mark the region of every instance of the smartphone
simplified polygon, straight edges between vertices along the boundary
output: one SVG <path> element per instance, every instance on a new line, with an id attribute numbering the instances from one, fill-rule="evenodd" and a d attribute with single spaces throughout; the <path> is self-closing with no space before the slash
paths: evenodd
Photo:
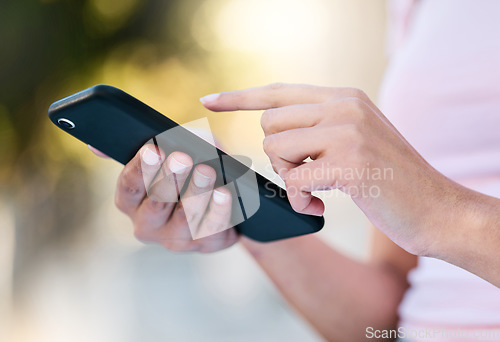
<path id="1" fill-rule="evenodd" d="M 207 163 L 207 151 L 216 151 L 218 157 L 224 160 L 224 166 L 217 174 L 216 186 L 236 180 L 248 167 L 207 142 L 180 125 L 120 89 L 106 85 L 96 85 L 55 102 L 49 108 L 49 118 L 59 128 L 85 143 L 94 147 L 124 165 L 129 162 L 143 145 L 170 130 L 177 133 L 169 136 L 168 143 L 172 150 L 184 152 L 191 156 L 195 165 L 201 162 Z M 256 241 L 267 242 L 318 232 L 324 225 L 324 217 L 301 214 L 294 211 L 287 198 L 285 189 L 255 172 L 257 185 L 251 196 L 258 196 L 260 204 L 254 213 L 235 226 L 239 233 Z M 245 198 L 233 198 L 233 205 L 243 205 Z M 249 186 L 246 192 L 252 190 Z"/>

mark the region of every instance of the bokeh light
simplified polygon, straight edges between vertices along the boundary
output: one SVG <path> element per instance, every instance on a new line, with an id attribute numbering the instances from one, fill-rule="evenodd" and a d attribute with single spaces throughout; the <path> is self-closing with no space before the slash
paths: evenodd
<path id="1" fill-rule="evenodd" d="M 222 44 L 230 48 L 249 52 L 260 51 L 267 54 L 279 51 L 293 52 L 299 50 L 307 50 L 316 47 L 320 44 L 324 44 L 329 30 L 327 9 L 324 1 L 316 0 L 257 0 L 253 1 L 235 0 L 226 2 L 214 20 L 215 31 Z"/>
<path id="2" fill-rule="evenodd" d="M 67 1 L 46 0 L 37 2 L 13 1 L 0 3 L 0 30 L 4 45 L 0 59 L 0 72 L 4 81 L 0 86 L 0 245 L 0 340 L 21 342 L 42 341 L 236 341 L 320 341 L 314 332 L 287 306 L 263 273 L 241 248 L 235 247 L 215 255 L 174 254 L 155 246 L 144 246 L 133 238 L 131 221 L 114 206 L 114 187 L 122 166 L 112 161 L 98 159 L 81 143 L 54 127 L 47 118 L 47 107 L 55 100 L 95 84 L 104 83 L 121 88 L 180 123 L 208 117 L 213 133 L 225 149 L 232 153 L 250 157 L 258 171 L 269 176 L 273 175 L 263 151 L 259 112 L 212 113 L 202 107 L 197 99 L 206 94 L 282 81 L 361 87 L 374 98 L 384 66 L 384 0 L 168 0 L 81 0 Z M 366 254 L 365 219 L 349 201 L 329 199 L 327 217 L 330 227 L 322 236 L 341 250 L 357 258 Z"/>

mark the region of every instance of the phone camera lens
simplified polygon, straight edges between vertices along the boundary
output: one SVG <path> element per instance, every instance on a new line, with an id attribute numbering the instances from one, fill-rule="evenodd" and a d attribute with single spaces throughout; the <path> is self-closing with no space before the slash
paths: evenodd
<path id="1" fill-rule="evenodd" d="M 61 119 L 58 119 L 58 124 L 62 126 L 67 129 L 71 129 L 75 128 L 75 124 L 71 121 L 67 119 L 63 118 L 59 118 Z"/>

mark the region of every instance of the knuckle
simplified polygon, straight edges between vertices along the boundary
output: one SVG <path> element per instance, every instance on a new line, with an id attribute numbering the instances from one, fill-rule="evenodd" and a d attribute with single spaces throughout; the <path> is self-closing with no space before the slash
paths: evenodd
<path id="1" fill-rule="evenodd" d="M 282 112 L 286 111 L 286 109 L 282 107 L 283 108 L 275 108 L 269 109 L 264 112 L 261 117 L 261 126 L 266 136 L 277 132 L 277 125 L 280 124 L 276 121 L 278 120 L 280 116 L 278 115 L 281 111 Z"/>
<path id="2" fill-rule="evenodd" d="M 122 186 L 127 189 L 128 192 L 138 192 L 140 189 L 139 183 L 140 185 L 142 181 L 142 174 L 143 176 L 142 170 L 140 164 L 129 167 L 124 168 L 120 177 Z"/>
<path id="3" fill-rule="evenodd" d="M 171 252 L 180 252 L 185 250 L 186 248 L 184 243 L 174 242 L 176 243 L 170 242 L 166 242 L 162 243 L 162 245 L 165 249 Z"/>
<path id="4" fill-rule="evenodd" d="M 189 227 L 197 227 L 202 218 L 202 214 L 200 212 L 192 210 L 189 210 L 189 214 L 186 214 L 186 221 Z"/>
<path id="5" fill-rule="evenodd" d="M 267 136 L 266 136 L 263 141 L 263 149 L 265 153 L 269 156 L 274 154 L 276 147 L 276 142 L 277 138 L 275 134 Z"/>
<path id="6" fill-rule="evenodd" d="M 363 103 L 364 104 L 363 100 L 362 100 L 357 97 L 349 97 L 351 98 L 346 98 L 343 102 L 345 106 L 349 109 L 353 111 L 359 111 L 363 109 L 364 107 Z"/>
<path id="7" fill-rule="evenodd" d="M 130 213 L 129 212 L 128 208 L 125 201 L 124 201 L 123 197 L 116 193 L 115 198 L 115 206 L 122 212 L 126 214 Z"/>
<path id="8" fill-rule="evenodd" d="M 349 117 L 353 119 L 354 122 L 359 122 L 363 120 L 365 116 L 366 108 L 364 101 L 356 97 L 352 97 L 344 100 L 342 102 L 343 109 L 348 113 Z"/>
<path id="9" fill-rule="evenodd" d="M 221 205 L 216 205 L 212 206 L 211 213 L 214 217 L 212 220 L 212 225 L 216 222 L 222 221 L 231 214 L 230 209 L 231 211 L 231 198 L 229 198 L 225 204 Z"/>
<path id="10" fill-rule="evenodd" d="M 263 112 L 261 118 L 260 122 L 261 126 L 265 133 L 269 131 L 271 125 L 271 121 L 273 114 L 273 110 L 271 109 Z"/>
<path id="11" fill-rule="evenodd" d="M 115 198 L 114 203 L 115 201 L 115 205 L 120 211 L 125 212 L 125 208 L 123 204 L 122 198 L 120 196 L 116 195 Z"/>
<path id="12" fill-rule="evenodd" d="M 335 123 L 336 113 L 341 114 L 344 110 L 343 111 L 344 106 L 343 101 L 335 99 L 316 105 L 320 112 L 327 115 L 321 115 L 316 118 L 314 126 L 320 125 L 322 122 L 326 122 L 331 123 L 333 118 L 333 123 Z"/>
<path id="13" fill-rule="evenodd" d="M 204 225 L 204 230 L 215 233 L 218 233 L 224 231 L 224 230 L 229 228 L 229 224 L 224 224 L 226 223 L 222 220 L 214 218 L 207 220 Z"/>
<path id="14" fill-rule="evenodd" d="M 346 128 L 347 137 L 346 141 L 348 144 L 349 155 L 351 156 L 351 164 L 356 165 L 367 159 L 367 152 L 369 145 L 366 139 L 366 137 L 359 125 L 351 125 Z"/>
<path id="15" fill-rule="evenodd" d="M 146 201 L 148 205 L 148 209 L 150 209 L 152 213 L 158 213 L 162 212 L 168 208 L 169 207 L 169 203 L 165 201 L 164 201 L 160 198 L 156 198 L 150 197 L 149 200 Z"/>
<path id="16" fill-rule="evenodd" d="M 207 218 L 204 222 L 203 227 L 204 231 L 214 232 L 217 231 L 217 230 L 219 226 L 219 222 L 216 220 L 212 218 Z"/>
<path id="17" fill-rule="evenodd" d="M 369 99 L 367 95 L 364 91 L 360 89 L 356 89 L 355 91 L 356 93 L 356 97 L 357 97 L 363 100 L 364 101 L 368 100 Z"/>
<path id="18" fill-rule="evenodd" d="M 218 249 L 214 248 L 215 247 L 203 245 L 198 251 L 199 253 L 206 254 L 212 253 L 218 251 Z"/>
<path id="19" fill-rule="evenodd" d="M 179 240 L 169 240 L 171 241 L 166 241 L 162 243 L 162 245 L 166 250 L 177 253 L 182 252 L 191 251 L 195 251 L 199 250 L 199 243 L 195 241 Z"/>
<path id="20" fill-rule="evenodd" d="M 199 164 L 195 166 L 195 171 L 200 173 L 206 177 L 211 178 L 216 178 L 216 174 L 215 168 L 207 164 Z"/>
<path id="21" fill-rule="evenodd" d="M 279 99 L 285 91 L 287 86 L 285 83 L 277 82 L 279 83 L 274 83 L 270 84 L 265 87 L 265 90 L 267 90 L 267 94 L 265 96 L 265 101 L 267 102 L 267 106 L 271 108 L 275 108 L 279 107 Z"/>
<path id="22" fill-rule="evenodd" d="M 274 170 L 276 174 L 280 175 L 285 174 L 287 170 L 285 168 L 279 167 L 281 166 L 276 163 L 277 162 L 271 161 L 271 165 L 273 170 Z"/>
<path id="23" fill-rule="evenodd" d="M 206 243 L 200 245 L 199 249 L 197 251 L 200 253 L 206 254 L 215 252 L 220 250 L 224 248 L 220 243 L 214 243 L 214 241 L 207 242 L 204 242 Z M 216 233 L 219 234 L 221 233 Z"/>
<path id="24" fill-rule="evenodd" d="M 296 191 L 299 185 L 299 174 L 296 169 L 293 169 L 288 172 L 286 179 L 284 180 L 287 191 L 291 193 L 296 193 Z"/>
<path id="25" fill-rule="evenodd" d="M 185 175 L 180 175 L 176 174 L 169 170 L 166 170 L 164 173 L 163 178 L 160 178 L 156 184 L 154 185 L 161 189 L 170 189 L 174 188 L 178 185 L 179 181 L 183 179 Z"/>
<path id="26" fill-rule="evenodd" d="M 125 192 L 126 193 L 133 196 L 137 195 L 141 193 L 141 191 L 140 187 L 135 184 L 124 183 L 122 187 Z"/>
<path id="27" fill-rule="evenodd" d="M 145 229 L 142 229 L 142 227 L 135 225 L 134 230 L 134 237 L 139 241 L 144 243 L 152 241 Z"/>
<path id="28" fill-rule="evenodd" d="M 141 163 L 134 163 L 134 165 L 130 168 L 127 170 L 130 172 L 128 172 L 131 176 L 136 178 L 138 177 L 142 177 L 143 173 L 142 166 L 141 168 Z"/>
<path id="29" fill-rule="evenodd" d="M 350 124 L 345 127 L 345 131 L 347 135 L 347 139 L 345 139 L 351 143 L 351 145 L 359 145 L 363 142 L 364 138 L 364 135 L 363 135 L 359 126 L 355 124 Z"/>
<path id="30" fill-rule="evenodd" d="M 286 85 L 285 83 L 281 82 L 274 82 L 276 83 L 272 83 L 267 86 L 270 90 L 275 90 L 273 91 L 279 90 L 285 87 Z"/>
<path id="31" fill-rule="evenodd" d="M 218 102 L 222 103 L 233 102 L 239 103 L 243 100 L 245 99 L 245 94 L 242 92 L 234 91 L 230 91 L 228 92 L 224 92 L 220 93 L 218 100 Z"/>
<path id="32" fill-rule="evenodd" d="M 357 98 L 362 100 L 365 101 L 369 99 L 365 92 L 363 90 L 356 88 L 347 88 L 348 90 L 348 96 Z"/>

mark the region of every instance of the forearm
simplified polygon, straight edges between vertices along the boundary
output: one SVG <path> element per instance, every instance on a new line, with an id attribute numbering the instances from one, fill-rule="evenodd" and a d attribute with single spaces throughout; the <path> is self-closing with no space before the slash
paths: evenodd
<path id="1" fill-rule="evenodd" d="M 445 234 L 437 234 L 438 241 L 429 252 L 429 256 L 441 259 L 467 270 L 490 282 L 500 288 L 500 199 L 488 196 L 459 186 L 460 200 L 456 202 L 455 208 L 449 208 L 448 212 L 455 213 L 450 217 L 443 211 L 443 217 L 447 217 L 449 223 L 444 228 Z"/>
<path id="2" fill-rule="evenodd" d="M 349 194 L 358 207 L 362 210 L 373 225 L 404 250 L 414 255 L 436 257 L 471 271 L 500 287 L 499 200 L 459 187 L 427 163 L 362 91 L 350 88 L 334 88 L 303 85 L 274 84 L 267 86 L 216 94 L 203 98 L 204 106 L 215 111 L 252 110 L 265 110 L 261 119 L 261 124 L 266 137 L 264 141 L 264 151 L 269 157 L 274 170 L 284 179 L 292 209 L 304 214 L 319 215 L 324 212 L 324 203 L 312 193 L 318 190 L 337 189 Z M 272 277 L 278 272 L 268 264 L 267 260 L 260 261 Z M 342 264 L 333 266 L 333 270 L 341 269 Z M 306 270 L 316 276 L 317 269 L 310 270 Z M 334 259 L 342 260 L 333 252 Z M 356 265 L 361 270 L 365 269 L 360 265 Z M 332 252 L 324 253 L 331 257 Z M 275 279 L 279 286 L 283 285 Z"/>
<path id="3" fill-rule="evenodd" d="M 385 329 L 395 328 L 397 321 L 397 308 L 407 287 L 405 279 L 386 268 L 356 261 L 339 253 L 314 236 L 305 236 L 272 243 L 262 244 L 243 238 L 241 242 L 268 275 L 288 302 L 323 336 L 330 341 L 359 341 L 365 338 L 366 328 Z"/>

